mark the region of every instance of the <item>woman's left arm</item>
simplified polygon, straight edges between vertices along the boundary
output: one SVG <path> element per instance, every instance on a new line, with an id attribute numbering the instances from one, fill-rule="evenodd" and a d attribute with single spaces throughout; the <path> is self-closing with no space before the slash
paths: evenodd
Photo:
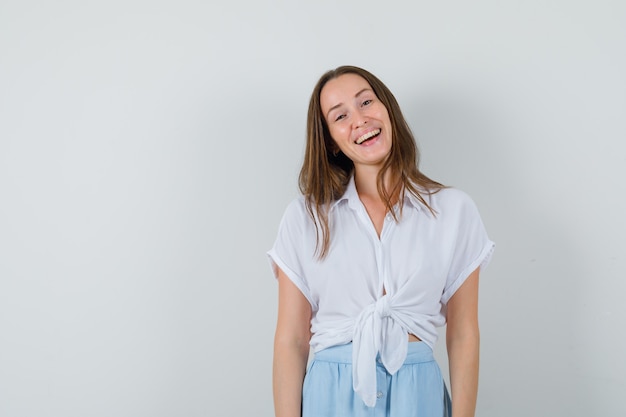
<path id="1" fill-rule="evenodd" d="M 450 299 L 447 306 L 447 320 L 446 341 L 448 354 L 452 403 L 452 417 L 474 417 L 475 411 L 478 387 L 479 359 L 479 344 L 480 340 L 478 320 L 478 293 L 479 269 L 477 268 L 466 280 Z"/>

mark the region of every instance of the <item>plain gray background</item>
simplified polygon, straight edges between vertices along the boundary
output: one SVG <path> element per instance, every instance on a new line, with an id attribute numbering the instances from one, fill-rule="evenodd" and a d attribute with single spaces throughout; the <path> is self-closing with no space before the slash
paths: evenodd
<path id="1" fill-rule="evenodd" d="M 285 206 L 297 195 L 296 178 L 302 158 L 307 102 L 315 81 L 325 70 L 344 64 L 361 65 L 376 74 L 394 91 L 419 142 L 426 174 L 467 191 L 475 200 L 497 249 L 492 263 L 481 279 L 482 362 L 478 417 L 626 415 L 625 307 L 626 161 L 626 2 L 616 1 L 291 1 L 20 1 L 0 0 L 0 417 L 51 416 L 272 416 L 271 357 L 277 290 L 266 257 Z M 445 372 L 444 340 L 436 348 Z"/>

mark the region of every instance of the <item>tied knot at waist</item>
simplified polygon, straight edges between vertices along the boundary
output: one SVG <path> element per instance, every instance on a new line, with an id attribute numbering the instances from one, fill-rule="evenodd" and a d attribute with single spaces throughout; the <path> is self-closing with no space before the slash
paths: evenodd
<path id="1" fill-rule="evenodd" d="M 356 393 L 360 395 L 367 406 L 372 407 L 376 404 L 376 358 L 380 355 L 380 360 L 389 373 L 394 374 L 402 365 L 406 357 L 408 345 L 408 330 L 402 325 L 401 314 L 393 308 L 393 300 L 388 293 L 367 306 L 361 313 L 356 320 L 353 339 L 353 387 Z"/>
<path id="2" fill-rule="evenodd" d="M 391 309 L 389 303 L 389 295 L 385 295 L 378 300 L 377 300 L 375 304 L 374 303 L 375 308 L 375 312 L 379 315 L 380 318 L 384 318 L 392 316 L 391 315 Z"/>

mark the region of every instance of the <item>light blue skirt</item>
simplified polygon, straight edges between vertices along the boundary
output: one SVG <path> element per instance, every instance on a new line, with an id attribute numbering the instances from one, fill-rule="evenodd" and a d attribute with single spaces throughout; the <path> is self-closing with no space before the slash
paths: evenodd
<path id="1" fill-rule="evenodd" d="M 317 352 L 308 367 L 303 386 L 303 417 L 449 417 L 451 413 L 450 398 L 438 365 L 433 357 L 432 349 L 422 342 L 410 342 L 406 359 L 403 365 L 394 375 L 390 375 L 381 363 L 377 362 L 377 401 L 375 407 L 367 407 L 360 397 L 353 391 L 352 364 L 352 344 L 337 346 Z"/>

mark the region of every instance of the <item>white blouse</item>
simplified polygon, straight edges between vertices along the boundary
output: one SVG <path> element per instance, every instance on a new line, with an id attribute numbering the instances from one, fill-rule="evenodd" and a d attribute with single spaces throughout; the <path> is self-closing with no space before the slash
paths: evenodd
<path id="1" fill-rule="evenodd" d="M 275 274 L 277 265 L 299 289 L 311 305 L 312 311 L 310 344 L 315 352 L 333 346 L 353 342 L 353 387 L 367 405 L 374 406 L 376 399 L 376 359 L 378 354 L 387 371 L 392 374 L 401 367 L 406 357 L 409 334 L 413 334 L 433 348 L 438 336 L 436 328 L 446 323 L 446 303 L 471 273 L 480 266 L 483 270 L 490 258 L 494 244 L 488 237 L 476 207 L 468 195 L 456 189 L 447 188 L 425 197 L 435 212 L 436 217 L 414 196 L 407 192 L 401 216 L 397 224 L 388 213 L 379 237 L 358 195 L 352 178 L 344 195 L 332 205 L 329 212 L 331 243 L 327 256 L 321 261 L 316 257 L 316 228 L 306 209 L 303 196 L 288 205 L 280 224 L 277 239 L 268 254 Z"/>

